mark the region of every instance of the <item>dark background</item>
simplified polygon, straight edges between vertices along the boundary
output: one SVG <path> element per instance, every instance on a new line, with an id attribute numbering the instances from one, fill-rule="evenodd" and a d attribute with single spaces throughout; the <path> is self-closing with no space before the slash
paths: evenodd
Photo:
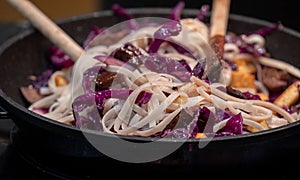
<path id="1" fill-rule="evenodd" d="M 230 13 L 248 16 L 260 19 L 269 21 L 274 23 L 280 21 L 284 26 L 300 31 L 300 22 L 299 18 L 300 12 L 297 0 L 236 0 L 231 0 Z M 103 9 L 110 9 L 113 3 L 117 3 L 124 7 L 128 8 L 141 7 L 173 7 L 177 4 L 178 0 L 162 0 L 158 1 L 154 0 L 145 0 L 141 1 L 135 0 L 104 0 L 102 4 Z M 185 8 L 190 8 L 199 9 L 203 4 L 207 4 L 211 5 L 213 1 L 209 0 L 185 0 Z"/>

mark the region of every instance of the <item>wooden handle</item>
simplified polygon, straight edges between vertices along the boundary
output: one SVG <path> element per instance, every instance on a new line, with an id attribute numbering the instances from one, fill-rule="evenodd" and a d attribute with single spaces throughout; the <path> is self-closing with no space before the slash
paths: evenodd
<path id="1" fill-rule="evenodd" d="M 33 4 L 30 1 L 26 0 L 6 0 L 14 7 L 25 17 L 45 36 L 54 44 L 60 48 L 75 61 L 80 57 L 83 52 L 83 49 L 69 36 L 59 27 L 42 12 Z"/>
<path id="2" fill-rule="evenodd" d="M 214 0 L 213 3 L 212 7 L 212 11 L 210 23 L 211 23 L 210 33 L 210 37 L 213 37 L 217 35 L 225 36 L 227 29 L 228 17 L 230 6 L 230 0 Z"/>
<path id="3" fill-rule="evenodd" d="M 224 47 L 225 41 L 225 37 L 227 30 L 227 26 L 229 13 L 230 5 L 230 0 L 214 0 L 213 2 L 211 18 L 210 23 L 210 38 L 209 42 L 212 48 L 215 52 L 219 60 L 223 59 Z"/>

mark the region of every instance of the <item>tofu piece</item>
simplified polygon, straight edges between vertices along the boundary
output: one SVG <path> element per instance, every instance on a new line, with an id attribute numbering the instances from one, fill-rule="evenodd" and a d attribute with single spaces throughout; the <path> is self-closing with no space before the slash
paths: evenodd
<path id="1" fill-rule="evenodd" d="M 288 108 L 295 104 L 299 99 L 299 91 L 300 81 L 296 81 L 287 88 L 274 102 L 274 104 L 280 107 L 283 107 Z"/>
<path id="2" fill-rule="evenodd" d="M 207 136 L 203 133 L 197 133 L 195 137 L 196 138 L 207 138 Z"/>
<path id="3" fill-rule="evenodd" d="M 263 93 L 257 93 L 257 94 L 261 99 L 261 100 L 266 101 L 270 100 L 269 99 L 268 95 L 267 95 Z"/>
<path id="4" fill-rule="evenodd" d="M 236 71 L 232 71 L 232 75 L 231 86 L 234 88 L 251 88 L 256 89 L 255 80 L 255 76 L 252 74 Z"/>
<path id="5" fill-rule="evenodd" d="M 236 64 L 238 68 L 237 71 L 247 73 L 252 74 L 256 72 L 256 68 L 254 64 L 250 61 L 252 60 L 244 59 L 235 59 L 234 61 Z"/>

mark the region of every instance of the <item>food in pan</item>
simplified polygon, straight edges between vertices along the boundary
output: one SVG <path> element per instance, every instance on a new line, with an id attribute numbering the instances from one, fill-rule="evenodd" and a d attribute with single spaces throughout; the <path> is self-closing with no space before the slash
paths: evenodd
<path id="1" fill-rule="evenodd" d="M 209 38 L 210 25 L 204 20 L 208 17 L 209 5 L 203 5 L 197 17 L 183 18 L 179 17 L 184 5 L 182 1 L 174 8 L 169 17 L 169 21 L 159 25 L 151 23 L 142 26 L 128 13 L 121 7 L 117 5 L 113 6 L 113 11 L 117 14 L 128 19 L 126 28 L 116 32 L 109 31 L 104 27 L 95 26 L 82 44 L 85 49 L 85 54 L 75 62 L 54 45 L 46 52 L 54 67 L 37 76 L 31 76 L 32 82 L 28 87 L 22 87 L 21 91 L 30 104 L 29 109 L 51 119 L 74 126 L 107 133 L 132 136 L 184 138 L 200 138 L 237 135 L 262 131 L 292 123 L 300 119 L 299 112 L 300 73 L 299 69 L 283 61 L 274 59 L 268 51 L 265 41 L 267 36 L 282 27 L 281 23 L 276 23 L 272 26 L 243 34 L 227 32 L 221 60 L 216 55 L 209 45 Z"/>

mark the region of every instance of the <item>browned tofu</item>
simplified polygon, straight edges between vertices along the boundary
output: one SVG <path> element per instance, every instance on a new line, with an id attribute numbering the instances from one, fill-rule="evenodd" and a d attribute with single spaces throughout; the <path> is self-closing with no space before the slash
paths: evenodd
<path id="1" fill-rule="evenodd" d="M 232 71 L 232 75 L 231 86 L 234 88 L 254 88 L 254 89 L 256 88 L 255 81 L 255 76 L 252 74 L 236 71 Z"/>
<path id="2" fill-rule="evenodd" d="M 296 81 L 287 88 L 274 102 L 277 106 L 288 108 L 295 104 L 299 99 L 299 91 L 300 81 Z"/>

